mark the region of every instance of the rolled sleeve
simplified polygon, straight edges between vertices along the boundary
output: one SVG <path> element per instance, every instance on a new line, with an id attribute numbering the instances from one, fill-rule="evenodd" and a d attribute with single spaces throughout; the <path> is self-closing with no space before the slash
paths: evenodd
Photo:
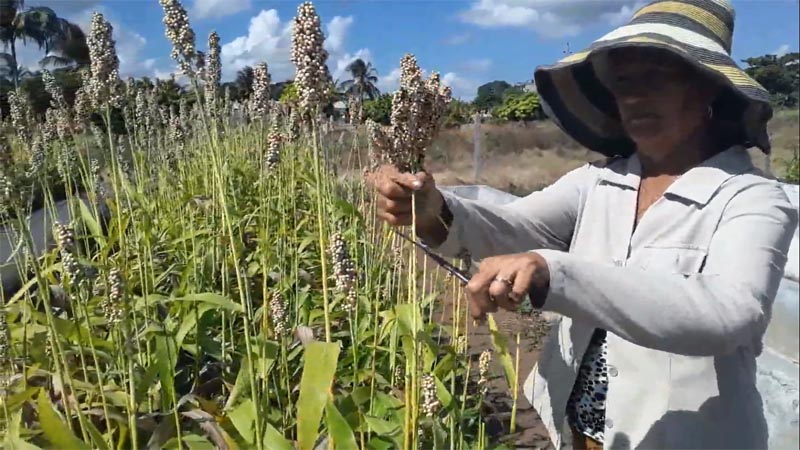
<path id="1" fill-rule="evenodd" d="M 759 351 L 786 261 L 791 240 L 798 223 L 798 213 L 780 188 L 758 185 L 738 193 L 727 206 L 717 230 L 712 239 L 702 273 L 688 275 L 663 271 L 648 271 L 635 267 L 619 267 L 585 259 L 579 256 L 549 249 L 535 250 L 546 260 L 550 273 L 550 288 L 542 308 L 595 325 L 639 345 L 668 352 L 696 356 L 709 356 L 727 353 L 741 346 L 752 346 Z"/>

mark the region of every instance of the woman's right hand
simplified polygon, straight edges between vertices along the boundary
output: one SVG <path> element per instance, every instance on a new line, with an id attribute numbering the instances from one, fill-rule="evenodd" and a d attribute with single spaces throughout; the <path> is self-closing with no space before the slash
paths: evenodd
<path id="1" fill-rule="evenodd" d="M 419 172 L 415 174 L 399 172 L 394 166 L 386 164 L 382 166 L 368 177 L 368 181 L 376 190 L 378 194 L 377 205 L 379 218 L 392 226 L 410 225 L 412 221 L 412 192 L 416 205 L 416 218 L 417 230 L 434 230 L 439 223 L 438 217 L 445 199 L 436 187 L 434 177 L 426 172 Z"/>

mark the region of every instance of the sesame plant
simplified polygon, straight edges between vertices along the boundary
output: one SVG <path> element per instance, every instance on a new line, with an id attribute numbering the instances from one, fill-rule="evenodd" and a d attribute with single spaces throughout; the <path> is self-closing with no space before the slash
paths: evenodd
<path id="1" fill-rule="evenodd" d="M 95 12 L 88 41 L 92 60 L 72 108 L 66 104 L 53 77 L 44 78 L 53 102 L 42 123 L 33 118 L 22 91 L 10 94 L 12 133 L 0 142 L 0 220 L 17 257 L 14 262 L 22 287 L 0 294 L 0 426 L 4 449 L 81 448 L 431 449 L 494 448 L 486 435 L 481 412 L 493 353 L 486 351 L 473 363 L 469 358 L 464 297 L 453 281 L 429 275 L 427 263 L 375 219 L 372 194 L 359 177 L 343 182 L 334 169 L 343 157 L 324 145 L 332 127 L 318 116 L 330 85 L 320 19 L 311 3 L 300 4 L 295 20 L 292 59 L 296 67 L 297 104 L 286 106 L 269 100 L 270 75 L 266 63 L 256 66 L 252 96 L 246 103 L 235 106 L 220 88 L 220 36 L 210 33 L 207 52 L 199 53 L 186 11 L 178 0 L 160 0 L 173 57 L 191 85 L 192 103 L 183 100 L 176 109 L 157 104 L 155 91 L 120 79 L 112 25 Z M 393 97 L 391 125 L 368 124 L 369 138 L 353 133 L 352 149 L 372 147 L 372 163 L 388 162 L 408 171 L 419 170 L 450 96 L 435 74 L 425 80 L 411 54 L 402 59 L 401 87 Z M 66 206 L 72 220 L 53 223 L 53 247 L 37 253 L 27 216 L 36 208 Z M 514 378 L 507 347 L 498 333 L 496 349 L 508 377 Z M 438 320 L 446 291 L 454 296 L 449 324 Z M 124 116 L 125 134 L 115 134 L 109 123 L 115 110 Z M 90 122 L 91 114 L 102 116 L 104 128 Z M 346 158 L 358 170 L 358 158 Z M 350 119 L 359 126 L 360 112 Z"/>

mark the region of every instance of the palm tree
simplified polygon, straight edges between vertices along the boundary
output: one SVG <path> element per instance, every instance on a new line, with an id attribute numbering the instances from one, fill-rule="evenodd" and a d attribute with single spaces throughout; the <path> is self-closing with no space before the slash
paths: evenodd
<path id="1" fill-rule="evenodd" d="M 377 72 L 371 63 L 367 63 L 359 58 L 350 63 L 345 70 L 350 74 L 351 79 L 339 83 L 338 87 L 339 91 L 349 96 L 354 96 L 362 99 L 366 98 L 372 100 L 380 96 L 380 91 L 375 85 L 378 81 Z"/>
<path id="2" fill-rule="evenodd" d="M 48 55 L 39 62 L 43 65 L 52 64 L 63 66 L 72 64 L 83 65 L 89 63 L 89 54 L 85 35 L 80 27 L 58 16 L 50 7 L 33 7 L 21 12 L 24 5 L 24 0 L 0 0 L 0 40 L 6 48 L 10 48 L 10 53 L 2 53 L 0 57 L 10 69 L 7 69 L 17 88 L 20 76 L 16 45 L 17 41 L 21 40 L 24 44 L 31 40 L 41 49 Z"/>
<path id="3" fill-rule="evenodd" d="M 239 90 L 240 97 L 244 99 L 249 98 L 252 88 L 254 80 L 254 69 L 250 66 L 246 66 L 237 72 L 235 83 Z"/>

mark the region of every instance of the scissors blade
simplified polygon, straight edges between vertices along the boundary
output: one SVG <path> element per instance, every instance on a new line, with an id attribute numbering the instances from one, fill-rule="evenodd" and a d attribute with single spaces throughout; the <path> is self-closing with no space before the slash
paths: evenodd
<path id="1" fill-rule="evenodd" d="M 405 234 L 393 228 L 394 232 L 424 251 L 428 256 L 449 272 L 455 276 L 465 285 L 469 282 L 471 277 L 439 255 L 435 253 L 426 245 L 414 240 Z"/>

